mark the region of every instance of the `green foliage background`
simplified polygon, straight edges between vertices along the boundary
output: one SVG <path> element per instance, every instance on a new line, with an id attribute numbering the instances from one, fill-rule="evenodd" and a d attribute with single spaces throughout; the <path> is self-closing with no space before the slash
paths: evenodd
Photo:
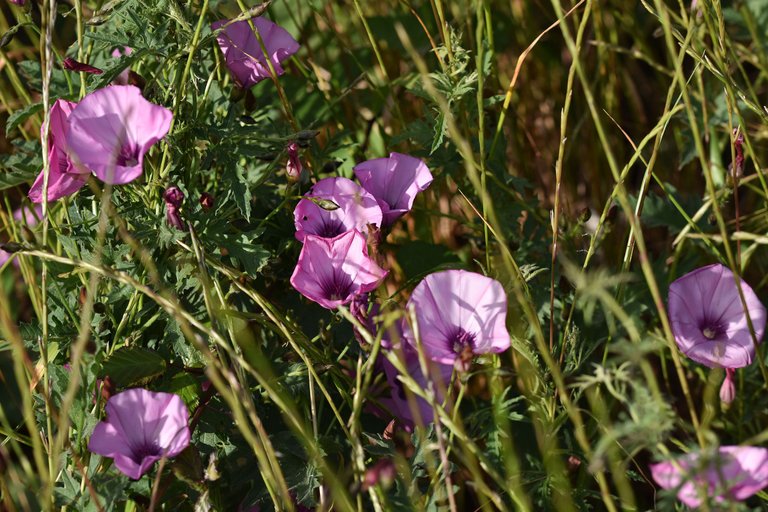
<path id="1" fill-rule="evenodd" d="M 0 142 L 1 226 L 19 265 L 4 265 L 0 305 L 0 500 L 4 510 L 249 510 L 295 510 L 297 506 L 342 510 L 672 510 L 675 493 L 656 491 L 647 464 L 680 452 L 726 444 L 764 444 L 768 437 L 765 357 L 738 373 L 738 399 L 727 408 L 716 397 L 723 374 L 684 359 L 675 346 L 665 311 L 667 284 L 698 266 L 718 261 L 739 272 L 763 300 L 767 296 L 768 187 L 765 176 L 768 72 L 768 4 L 760 0 L 639 1 L 413 0 L 273 0 L 265 13 L 302 43 L 283 76 L 242 91 L 233 84 L 209 26 L 216 19 L 236 17 L 259 5 L 242 1 L 121 0 L 60 2 L 42 1 L 0 8 L 0 118 L 7 128 Z M 308 183 L 292 184 L 285 177 L 286 145 L 296 140 L 311 178 L 351 175 L 355 163 L 397 151 L 424 158 L 437 179 L 377 249 L 392 274 L 379 294 L 385 304 L 403 303 L 420 278 L 440 268 L 465 268 L 499 278 L 508 292 L 513 349 L 501 355 L 480 357 L 452 390 L 453 409 L 441 410 L 438 425 L 384 436 L 390 418 L 371 413 L 385 381 L 368 346 L 356 342 L 346 310 L 331 313 L 305 300 L 287 284 L 301 247 L 294 237 L 292 210 Z M 129 66 L 143 85 L 143 96 L 174 111 L 172 131 L 145 160 L 143 179 L 112 189 L 94 181 L 76 196 L 48 205 L 46 221 L 32 228 L 12 219 L 43 162 L 39 137 L 46 99 L 77 99 L 108 84 Z M 87 441 L 104 408 L 101 391 L 105 377 L 116 390 L 138 386 L 180 394 L 190 409 L 195 434 L 189 450 L 135 482 L 87 449 Z M 172 229 L 164 220 L 163 190 L 172 185 L 182 188 L 188 233 Z M 384 458 L 395 462 L 397 479 L 364 488 L 365 470 Z M 736 130 L 744 136 L 746 161 L 737 181 L 729 176 Z M 66 56 L 103 68 L 102 76 L 68 72 L 60 66 Z M 763 509 L 768 501 L 764 492 L 732 509 Z M 203 191 L 216 198 L 212 210 L 198 204 Z M 404 375 L 405 385 L 424 397 L 430 394 Z M 127 45 L 134 53 L 113 59 L 111 51 Z M 44 52 L 50 32 L 52 60 Z"/>

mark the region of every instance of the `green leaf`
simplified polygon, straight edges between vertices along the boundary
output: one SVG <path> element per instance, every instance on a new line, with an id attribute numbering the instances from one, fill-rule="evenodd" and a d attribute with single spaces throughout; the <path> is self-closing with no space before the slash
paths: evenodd
<path id="1" fill-rule="evenodd" d="M 245 171 L 240 165 L 233 167 L 231 171 L 227 172 L 225 175 L 229 180 L 234 200 L 238 208 L 247 221 L 250 221 L 251 207 L 251 201 L 252 197 Z"/>
<path id="2" fill-rule="evenodd" d="M 6 136 L 8 136 L 12 130 L 32 116 L 42 111 L 43 107 L 43 103 L 33 103 L 21 109 L 17 110 L 12 114 L 10 115 L 6 124 Z"/>
<path id="3" fill-rule="evenodd" d="M 252 276 L 260 273 L 269 260 L 271 253 L 262 245 L 256 244 L 254 240 L 250 238 L 248 234 L 244 233 L 236 237 L 229 237 L 228 243 L 225 246 L 228 250 L 231 256 L 237 259 L 241 264 L 246 272 Z"/>
<path id="4" fill-rule="evenodd" d="M 172 377 L 168 386 L 164 389 L 165 391 L 179 395 L 189 409 L 194 409 L 197 405 L 199 401 L 199 394 L 200 386 L 195 378 L 188 373 L 183 372 L 179 372 Z"/>
<path id="5" fill-rule="evenodd" d="M 138 347 L 119 349 L 103 363 L 100 376 L 109 376 L 118 387 L 123 387 L 147 380 L 161 374 L 166 368 L 166 361 L 157 353 Z"/>
<path id="6" fill-rule="evenodd" d="M 8 172 L 0 172 L 0 190 L 3 190 L 15 187 L 23 183 L 29 182 L 35 178 L 38 172 L 39 171 L 19 170 Z"/>

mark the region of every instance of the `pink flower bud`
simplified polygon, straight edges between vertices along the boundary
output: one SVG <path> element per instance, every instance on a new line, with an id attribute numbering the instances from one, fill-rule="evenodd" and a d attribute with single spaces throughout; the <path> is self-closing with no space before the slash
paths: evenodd
<path id="1" fill-rule="evenodd" d="M 287 146 L 288 160 L 286 167 L 286 173 L 290 181 L 299 181 L 301 174 L 303 168 L 299 156 L 298 145 L 296 142 L 292 142 Z"/>
<path id="2" fill-rule="evenodd" d="M 733 378 L 735 374 L 735 369 L 726 369 L 726 376 L 724 381 L 721 387 L 719 395 L 722 403 L 728 405 L 734 401 L 736 395 L 736 391 L 734 382 Z"/>
<path id="3" fill-rule="evenodd" d="M 72 58 L 68 57 L 63 60 L 62 65 L 64 69 L 73 71 L 90 73 L 91 74 L 96 74 L 98 75 L 104 72 L 100 69 L 95 67 L 78 61 Z"/>

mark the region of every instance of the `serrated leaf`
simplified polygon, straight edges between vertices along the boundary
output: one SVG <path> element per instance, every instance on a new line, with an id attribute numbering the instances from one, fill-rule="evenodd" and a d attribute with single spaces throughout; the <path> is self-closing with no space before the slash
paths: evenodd
<path id="1" fill-rule="evenodd" d="M 138 347 L 119 349 L 113 354 L 103 363 L 100 376 L 109 376 L 115 383 L 119 387 L 123 387 L 143 381 L 161 374 L 166 368 L 166 362 L 161 356 L 154 352 Z"/>
<path id="2" fill-rule="evenodd" d="M 235 176 L 232 182 L 232 190 L 234 195 L 234 199 L 239 209 L 247 221 L 250 221 L 251 207 L 251 201 L 252 197 L 245 173 L 244 169 L 238 166 L 235 169 Z"/>
<path id="3" fill-rule="evenodd" d="M 200 387 L 196 379 L 188 373 L 183 372 L 179 372 L 172 377 L 170 382 L 165 391 L 176 394 L 180 396 L 188 408 L 193 409 L 196 407 L 199 401 L 199 393 Z"/>
<path id="4" fill-rule="evenodd" d="M 21 109 L 17 110 L 12 114 L 10 115 L 6 124 L 6 136 L 8 136 L 12 130 L 32 116 L 42 111 L 43 107 L 43 103 L 33 103 Z"/>
<path id="5" fill-rule="evenodd" d="M 15 187 L 23 183 L 29 182 L 36 177 L 38 171 L 20 170 L 16 170 L 9 172 L 0 172 L 0 190 L 3 190 Z"/>
<path id="6" fill-rule="evenodd" d="M 203 462 L 197 449 L 194 445 L 190 445 L 175 457 L 172 467 L 174 474 L 181 480 L 197 488 L 202 490 L 201 482 L 204 478 Z"/>

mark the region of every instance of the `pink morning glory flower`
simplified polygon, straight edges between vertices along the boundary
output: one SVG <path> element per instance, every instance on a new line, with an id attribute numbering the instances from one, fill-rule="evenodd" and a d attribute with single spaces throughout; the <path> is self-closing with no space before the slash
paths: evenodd
<path id="1" fill-rule="evenodd" d="M 48 139 L 49 171 L 48 190 L 48 201 L 54 201 L 74 193 L 86 184 L 89 174 L 78 169 L 68 155 L 66 151 L 66 141 L 69 130 L 68 120 L 77 103 L 59 99 L 52 105 L 50 113 L 50 129 Z M 27 195 L 33 203 L 43 203 L 43 188 L 44 174 L 42 170 Z M 40 133 L 42 138 L 44 128 L 43 126 Z"/>
<path id="2" fill-rule="evenodd" d="M 138 479 L 151 468 L 154 463 L 164 457 L 175 457 L 189 445 L 190 440 L 189 417 L 187 408 L 179 396 L 170 393 L 154 392 L 139 388 L 135 388 L 113 395 L 106 404 L 107 420 L 97 424 L 89 441 L 88 449 L 92 452 L 113 459 L 116 467 L 123 473 L 133 479 Z"/>
<path id="3" fill-rule="evenodd" d="M 756 349 L 747 322 L 747 316 L 738 292 L 731 270 L 720 264 L 712 264 L 693 271 L 679 278 L 670 285 L 668 305 L 671 328 L 678 346 L 684 354 L 695 361 L 710 367 L 739 368 L 751 364 Z M 766 309 L 749 286 L 741 280 L 741 287 L 758 343 L 763 339 L 766 320 Z"/>
<path id="4" fill-rule="evenodd" d="M 719 503 L 731 500 L 741 501 L 750 497 L 768 485 L 768 449 L 750 446 L 721 446 L 714 457 L 704 459 L 699 453 L 690 453 L 679 458 L 675 462 L 667 461 L 650 465 L 651 474 L 658 485 L 665 489 L 676 490 L 678 499 L 685 504 L 695 508 L 701 505 L 703 495 L 712 498 Z"/>
<path id="5" fill-rule="evenodd" d="M 425 354 L 434 361 L 444 364 L 452 364 L 467 354 L 498 353 L 510 348 L 510 337 L 506 328 L 507 298 L 502 285 L 497 281 L 479 274 L 462 270 L 448 270 L 430 274 L 416 286 L 407 304 L 407 310 L 414 313 Z M 416 340 L 412 326 L 407 325 L 404 334 L 405 339 L 415 348 Z"/>
<path id="6" fill-rule="evenodd" d="M 78 165 L 95 173 L 100 180 L 110 184 L 125 184 L 141 176 L 144 154 L 169 132 L 172 115 L 171 111 L 144 99 L 139 88 L 129 85 L 113 85 L 93 92 L 83 98 L 72 111 L 68 119 L 69 129 L 66 139 L 69 154 Z"/>
<path id="7" fill-rule="evenodd" d="M 355 296 L 376 289 L 388 272 L 379 267 L 368 255 L 365 237 L 358 230 L 352 230 L 336 237 L 328 239 L 312 235 L 306 237 L 296 266 L 290 281 L 293 287 L 307 298 L 328 309 L 334 309 L 340 305 L 349 303 Z"/>
<path id="8" fill-rule="evenodd" d="M 355 174 L 365 190 L 374 196 L 382 209 L 384 225 L 389 226 L 399 217 L 411 210 L 416 196 L 420 192 L 426 189 L 433 182 L 433 177 L 425 163 L 419 159 L 408 155 L 392 152 L 389 157 L 370 160 L 358 164 L 354 169 Z"/>
<path id="9" fill-rule="evenodd" d="M 315 235 L 327 238 L 332 238 L 353 229 L 366 232 L 369 224 L 380 226 L 382 221 L 382 212 L 375 198 L 354 182 L 346 178 L 340 177 L 322 179 L 315 184 L 297 205 L 294 211 L 294 221 L 296 229 L 296 237 L 299 241 L 303 241 L 307 235 Z"/>
<path id="10" fill-rule="evenodd" d="M 383 399 L 379 401 L 401 420 L 409 430 L 416 424 L 425 425 L 434 422 L 434 411 L 430 404 L 424 399 L 412 394 L 400 380 L 398 371 L 387 358 L 382 356 L 382 364 L 391 392 L 391 399 Z M 443 403 L 446 388 L 449 384 L 453 370 L 453 365 L 436 363 L 428 360 L 428 372 L 426 376 L 422 371 L 417 352 L 408 347 L 397 355 L 404 364 L 408 373 L 422 389 L 427 390 L 428 382 L 432 380 L 438 403 Z M 412 396 L 417 409 L 413 409 L 407 395 Z"/>
<path id="11" fill-rule="evenodd" d="M 227 25 L 217 36 L 217 40 L 225 59 L 226 64 L 238 85 L 244 88 L 249 88 L 262 80 L 270 77 L 269 69 L 262 47 L 247 20 L 243 20 Z M 278 77 L 284 73 L 281 63 L 297 52 L 300 46 L 298 42 L 284 29 L 264 17 L 256 17 L 251 20 L 262 39 L 268 56 Z M 211 30 L 216 30 L 228 23 L 228 20 L 218 20 L 211 25 Z"/>

